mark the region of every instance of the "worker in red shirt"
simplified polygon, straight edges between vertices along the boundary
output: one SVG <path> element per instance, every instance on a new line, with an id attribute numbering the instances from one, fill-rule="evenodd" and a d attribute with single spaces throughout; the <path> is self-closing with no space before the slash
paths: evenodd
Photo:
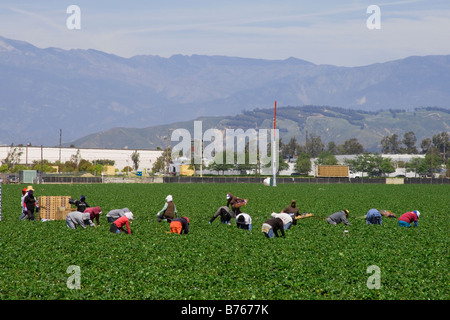
<path id="1" fill-rule="evenodd" d="M 123 231 L 128 234 L 131 234 L 130 225 L 130 220 L 133 220 L 133 214 L 130 212 L 126 212 L 124 216 L 121 217 L 116 220 L 111 224 L 110 231 L 113 233 L 121 233 L 121 231 Z M 126 225 L 127 230 L 126 231 L 123 227 Z"/>
<path id="2" fill-rule="evenodd" d="M 401 227 L 411 227 L 411 223 L 414 222 L 414 224 L 417 228 L 418 224 L 418 219 L 420 215 L 420 212 L 416 210 L 415 210 L 411 212 L 407 212 L 400 216 L 399 220 L 398 220 L 400 228 Z"/>

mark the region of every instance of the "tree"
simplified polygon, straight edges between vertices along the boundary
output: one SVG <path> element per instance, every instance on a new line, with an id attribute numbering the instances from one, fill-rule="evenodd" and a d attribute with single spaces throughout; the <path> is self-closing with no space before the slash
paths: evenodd
<path id="1" fill-rule="evenodd" d="M 77 164 L 75 162 L 71 161 L 67 161 L 64 163 L 63 172 L 73 172 L 77 170 Z"/>
<path id="2" fill-rule="evenodd" d="M 70 159 L 70 162 L 72 162 L 72 167 L 77 168 L 78 168 L 78 166 L 82 158 L 81 159 L 80 149 L 78 149 L 76 153 L 77 154 L 72 155 Z"/>
<path id="3" fill-rule="evenodd" d="M 79 160 L 78 171 L 83 172 L 90 172 L 92 168 L 92 163 L 87 160 L 83 159 Z"/>
<path id="4" fill-rule="evenodd" d="M 446 166 L 446 177 L 449 178 L 450 178 L 450 158 L 448 161 L 447 159 Z"/>
<path id="5" fill-rule="evenodd" d="M 387 154 L 394 154 L 401 153 L 401 144 L 400 142 L 397 134 L 392 134 L 389 138 L 389 136 L 382 137 L 384 138 L 381 141 L 382 149 L 382 153 Z"/>
<path id="6" fill-rule="evenodd" d="M 348 160 L 349 169 L 352 171 L 366 173 L 370 176 L 380 176 L 381 174 L 390 173 L 395 171 L 394 167 L 390 161 L 390 159 L 385 159 L 380 155 L 376 154 L 372 154 L 367 152 L 359 156 L 352 160 Z"/>
<path id="7" fill-rule="evenodd" d="M 338 161 L 335 156 L 331 152 L 327 151 L 324 151 L 320 153 L 316 161 L 316 164 L 321 165 L 337 165 L 338 163 Z"/>
<path id="8" fill-rule="evenodd" d="M 166 170 L 167 163 L 169 163 L 172 161 L 171 154 L 171 148 L 169 148 L 164 150 L 161 156 L 157 158 L 157 159 L 153 165 L 151 171 L 153 174 L 160 173 L 164 173 Z"/>
<path id="9" fill-rule="evenodd" d="M 425 154 L 429 151 L 430 148 L 432 143 L 430 138 L 426 138 L 422 140 L 421 145 L 422 153 Z"/>
<path id="10" fill-rule="evenodd" d="M 99 164 L 103 166 L 108 165 L 114 166 L 115 164 L 115 160 L 104 159 L 101 159 L 97 160 L 93 160 L 92 163 L 93 165 L 97 165 Z"/>
<path id="11" fill-rule="evenodd" d="M 289 169 L 289 165 L 286 161 L 285 163 L 284 159 L 280 152 L 279 154 L 278 161 L 278 171 L 277 173 L 281 171 Z"/>
<path id="12" fill-rule="evenodd" d="M 281 153 L 278 153 L 278 164 L 277 173 L 276 171 L 277 175 L 280 171 L 289 169 L 289 167 L 288 163 L 285 162 L 283 157 Z M 268 168 L 272 167 L 272 161 L 270 161 L 263 167 Z M 271 159 L 271 155 L 267 156 Z"/>
<path id="13" fill-rule="evenodd" d="M 405 152 L 408 154 L 417 154 L 418 152 L 417 148 L 415 145 L 417 141 L 417 139 L 413 131 L 408 131 L 410 132 L 405 133 L 402 142 L 404 144 L 405 148 Z"/>
<path id="14" fill-rule="evenodd" d="M 7 165 L 8 169 L 10 170 L 14 168 L 20 161 L 20 157 L 21 157 L 23 153 L 23 149 L 22 148 L 18 146 L 14 147 L 11 143 L 10 150 L 7 155 L 7 157 L 1 163 Z"/>
<path id="15" fill-rule="evenodd" d="M 38 170 L 41 172 L 55 172 L 56 170 L 49 162 L 48 160 L 43 160 L 42 163 L 39 159 L 39 161 L 35 160 L 31 166 L 32 169 L 34 170 Z"/>
<path id="16" fill-rule="evenodd" d="M 315 136 L 311 133 L 310 136 L 305 145 L 306 151 L 306 152 L 310 154 L 310 156 L 314 158 L 318 156 L 324 149 L 324 144 L 323 144 L 320 136 Z"/>
<path id="17" fill-rule="evenodd" d="M 215 154 L 213 161 L 207 166 L 207 169 L 216 171 L 220 172 L 221 170 L 224 175 L 224 172 L 230 170 L 234 168 L 234 164 L 227 164 L 226 161 L 226 152 L 222 152 Z"/>
<path id="18" fill-rule="evenodd" d="M 363 146 L 360 144 L 356 138 L 352 138 L 339 145 L 338 144 L 337 151 L 338 149 L 338 154 L 344 155 L 357 154 L 361 154 L 365 151 L 364 150 Z"/>
<path id="19" fill-rule="evenodd" d="M 301 174 L 308 174 L 311 170 L 312 165 L 311 164 L 311 157 L 309 153 L 303 152 L 298 156 L 298 157 L 294 167 L 295 171 Z"/>
<path id="20" fill-rule="evenodd" d="M 391 161 L 391 159 L 387 158 L 383 158 L 381 162 L 380 168 L 382 174 L 387 174 L 395 172 L 395 168 Z"/>
<path id="21" fill-rule="evenodd" d="M 140 159 L 139 161 L 140 156 L 137 150 L 135 150 L 131 155 L 131 159 L 133 163 L 133 167 L 135 171 L 137 171 L 139 167 L 139 165 Z"/>
<path id="22" fill-rule="evenodd" d="M 296 156 L 299 152 L 300 145 L 297 142 L 296 138 L 294 137 L 293 136 L 287 144 L 282 144 L 280 140 L 280 149 L 283 157 L 287 157 L 292 158 Z"/>
<path id="23" fill-rule="evenodd" d="M 15 165 L 12 169 L 11 172 L 18 173 L 20 171 L 25 170 L 27 169 L 25 165 L 19 164 Z"/>
<path id="24" fill-rule="evenodd" d="M 327 151 L 334 155 L 338 154 L 338 150 L 337 146 L 334 141 L 330 141 L 327 146 Z"/>
<path id="25" fill-rule="evenodd" d="M 127 174 L 133 170 L 130 166 L 125 166 L 122 170 L 123 173 L 127 173 Z"/>
<path id="26" fill-rule="evenodd" d="M 257 173 L 259 165 L 258 163 L 259 159 L 259 154 L 257 154 L 257 162 L 255 163 L 250 163 L 250 156 L 247 146 L 244 152 L 244 159 L 245 159 L 244 163 L 237 163 L 237 153 L 234 154 L 235 163 L 234 167 L 239 171 L 247 171 L 255 170 L 256 174 Z"/>
<path id="27" fill-rule="evenodd" d="M 436 148 L 438 153 L 440 153 L 444 162 L 448 157 L 448 155 L 450 147 L 450 137 L 446 132 L 442 132 L 439 134 L 433 135 L 432 140 L 433 144 Z"/>
<path id="28" fill-rule="evenodd" d="M 436 169 L 440 167 L 442 163 L 442 159 L 439 154 L 439 152 L 436 147 L 431 147 L 426 155 L 425 154 L 424 163 L 427 169 L 427 173 L 435 174 Z"/>
<path id="29" fill-rule="evenodd" d="M 407 172 L 414 172 L 415 174 L 416 177 L 417 175 L 417 173 L 424 173 L 427 171 L 425 162 L 423 158 L 416 157 L 412 157 L 406 165 L 406 168 Z"/>
<path id="30" fill-rule="evenodd" d="M 100 176 L 103 171 L 103 165 L 99 164 L 98 164 L 91 166 L 91 171 L 94 175 L 98 176 L 99 174 Z"/>

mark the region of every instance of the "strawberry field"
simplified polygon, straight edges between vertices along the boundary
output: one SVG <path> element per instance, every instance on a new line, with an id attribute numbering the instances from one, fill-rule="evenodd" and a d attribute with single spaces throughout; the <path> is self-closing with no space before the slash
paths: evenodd
<path id="1" fill-rule="evenodd" d="M 20 221 L 20 196 L 24 185 L 2 185 L 2 220 L 0 224 L 0 300 L 20 299 L 121 300 L 315 300 L 362 299 L 401 300 L 417 299 L 449 300 L 449 275 L 450 185 L 308 185 L 280 185 L 272 187 L 256 184 L 118 184 L 96 185 L 34 185 L 36 196 L 68 195 L 78 199 L 83 193 L 89 206 L 100 206 L 103 212 L 99 227 L 73 230 L 66 227 L 65 221 Z M 262 223 L 269 219 L 272 212 L 279 212 L 291 202 L 295 198 L 300 211 L 313 213 L 314 217 L 303 219 L 286 232 L 286 238 L 266 239 L 260 230 Z M 219 217 L 210 226 L 208 222 L 219 206 L 226 205 L 226 192 L 249 200 L 242 211 L 250 214 L 253 220 L 253 231 L 237 229 L 234 219 L 231 225 L 220 224 Z M 168 222 L 157 223 L 156 214 L 162 208 L 167 194 L 172 194 L 179 215 L 190 218 L 190 232 L 186 235 L 169 234 Z M 399 216 L 406 211 L 419 210 L 421 214 L 417 228 L 399 228 L 395 218 L 383 218 L 382 225 L 365 225 L 364 215 L 370 208 L 387 209 Z M 131 224 L 132 235 L 110 233 L 105 215 L 109 210 L 128 207 L 136 217 Z M 328 224 L 323 218 L 346 207 L 350 211 L 349 226 Z M 77 269 L 79 287 L 71 287 L 69 282 L 74 265 Z"/>

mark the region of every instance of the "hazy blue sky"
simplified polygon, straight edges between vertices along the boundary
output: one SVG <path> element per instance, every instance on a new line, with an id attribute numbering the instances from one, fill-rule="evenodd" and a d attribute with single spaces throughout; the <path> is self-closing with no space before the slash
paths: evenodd
<path id="1" fill-rule="evenodd" d="M 41 48 L 56 47 L 67 49 L 77 48 L 86 49 L 91 48 L 126 57 L 142 54 L 156 55 L 167 57 L 176 54 L 196 54 L 233 56 L 268 59 L 285 59 L 289 57 L 304 59 L 317 64 L 330 64 L 346 66 L 364 65 L 407 57 L 413 55 L 450 54 L 450 0 L 369 0 L 328 0 L 304 1 L 300 0 L 258 1 L 229 0 L 225 1 L 188 0 L 182 1 L 134 1 L 54 0 L 24 1 L 2 0 L 0 7 L 0 36 L 29 42 Z M 66 26 L 66 20 L 71 15 L 66 12 L 68 5 L 78 5 L 81 10 L 81 30 L 69 30 Z M 369 30 L 365 24 L 371 14 L 366 12 L 369 5 L 378 5 L 381 10 L 381 30 Z"/>

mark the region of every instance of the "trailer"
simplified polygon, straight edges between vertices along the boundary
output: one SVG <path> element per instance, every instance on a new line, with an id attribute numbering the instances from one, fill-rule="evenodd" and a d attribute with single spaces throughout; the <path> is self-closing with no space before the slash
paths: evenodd
<path id="1" fill-rule="evenodd" d="M 319 165 L 318 164 L 317 169 L 316 177 L 349 177 L 349 167 L 345 165 Z"/>

